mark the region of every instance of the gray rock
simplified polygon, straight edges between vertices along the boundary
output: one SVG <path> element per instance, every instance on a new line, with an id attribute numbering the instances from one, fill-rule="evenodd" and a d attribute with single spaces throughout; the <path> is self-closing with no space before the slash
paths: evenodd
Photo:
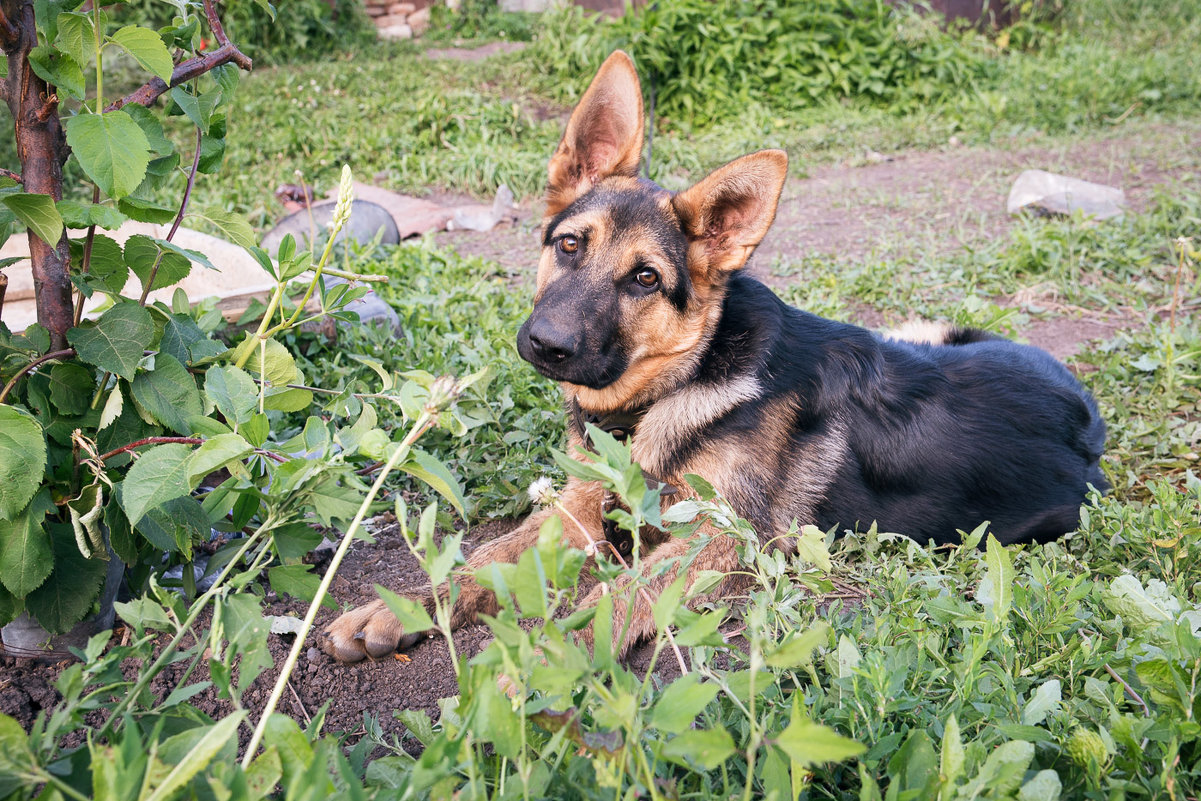
<path id="1" fill-rule="evenodd" d="M 337 201 L 323 201 L 314 204 L 308 209 L 302 209 L 285 218 L 263 237 L 262 246 L 273 258 L 277 255 L 280 243 L 289 232 L 296 238 L 298 246 L 306 247 L 314 228 L 319 234 L 329 227 Z M 350 219 L 334 241 L 338 242 L 349 238 L 360 244 L 368 244 L 382 231 L 381 244 L 397 244 L 400 240 L 399 230 L 391 214 L 378 204 L 362 200 L 354 200 Z"/>
<path id="2" fill-rule="evenodd" d="M 471 230 L 481 232 L 489 231 L 501 221 L 509 216 L 514 200 L 514 195 L 507 185 L 502 184 L 498 189 L 497 194 L 491 207 L 480 205 L 473 205 L 456 208 L 448 226 L 448 230 Z"/>
<path id="3" fill-rule="evenodd" d="M 1007 202 L 1008 214 L 1015 215 L 1026 210 L 1041 216 L 1068 216 L 1078 211 L 1095 220 L 1101 220 L 1122 216 L 1127 202 L 1121 189 L 1039 170 L 1026 170 L 1018 177 L 1010 191 Z"/>

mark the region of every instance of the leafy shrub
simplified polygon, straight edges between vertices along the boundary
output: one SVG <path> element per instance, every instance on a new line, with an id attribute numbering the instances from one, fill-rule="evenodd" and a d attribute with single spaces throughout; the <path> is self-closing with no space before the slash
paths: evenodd
<path id="1" fill-rule="evenodd" d="M 283 0 L 277 7 L 264 0 L 228 0 L 221 4 L 222 19 L 227 33 L 258 66 L 319 59 L 335 53 L 351 51 L 371 43 L 376 39 L 376 29 L 364 12 L 361 0 Z M 118 19 L 134 19 L 146 23 L 162 26 L 171 24 L 174 6 L 163 0 L 132 0 L 126 3 Z"/>
<path id="2" fill-rule="evenodd" d="M 717 0 L 669 0 L 647 4 L 610 25 L 595 23 L 604 43 L 588 60 L 598 59 L 615 47 L 627 48 L 654 84 L 659 110 L 667 117 L 698 125 L 740 113 L 750 101 L 764 102 L 782 110 L 793 110 L 842 98 L 852 98 L 904 108 L 943 97 L 969 86 L 984 74 L 985 62 L 969 40 L 942 31 L 933 20 L 893 7 L 881 0 Z M 551 33 L 544 46 L 561 52 L 555 61 L 578 59 L 578 36 Z"/>
<path id="3" fill-rule="evenodd" d="M 492 0 L 464 0 L 458 8 L 453 9 L 442 3 L 435 3 L 431 8 L 431 27 L 422 39 L 427 42 L 470 40 L 483 40 L 530 41 L 542 23 L 542 14 L 523 12 L 505 12 Z"/>

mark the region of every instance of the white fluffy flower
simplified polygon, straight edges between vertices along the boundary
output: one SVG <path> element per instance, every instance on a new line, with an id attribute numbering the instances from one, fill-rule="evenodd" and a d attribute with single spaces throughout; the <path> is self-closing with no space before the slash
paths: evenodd
<path id="1" fill-rule="evenodd" d="M 553 504 L 557 498 L 557 494 L 554 490 L 552 480 L 548 477 L 544 476 L 535 480 L 528 488 L 528 493 L 531 500 L 536 504 L 540 506 L 549 506 Z"/>

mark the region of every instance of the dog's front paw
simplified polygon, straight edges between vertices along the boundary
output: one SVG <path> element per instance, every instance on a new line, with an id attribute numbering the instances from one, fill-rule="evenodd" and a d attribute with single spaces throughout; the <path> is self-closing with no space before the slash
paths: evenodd
<path id="1" fill-rule="evenodd" d="M 323 651 L 342 662 L 357 662 L 365 657 L 382 658 L 395 651 L 400 646 L 410 644 L 417 639 L 417 635 L 405 635 L 401 624 L 381 600 L 340 615 L 323 633 L 320 644 Z"/>

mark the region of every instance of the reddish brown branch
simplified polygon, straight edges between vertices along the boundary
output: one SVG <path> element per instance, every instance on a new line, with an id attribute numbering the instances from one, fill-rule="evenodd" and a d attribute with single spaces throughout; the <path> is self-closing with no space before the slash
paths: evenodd
<path id="1" fill-rule="evenodd" d="M 0 45 L 7 49 L 16 45 L 20 38 L 19 32 L 7 17 L 2 8 L 0 8 Z"/>
<path id="2" fill-rule="evenodd" d="M 51 93 L 45 97 L 42 105 L 34 115 L 39 123 L 45 123 L 57 110 L 59 100 L 56 93 Z"/>
<path id="3" fill-rule="evenodd" d="M 16 183 L 24 185 L 24 181 L 21 175 L 8 169 L 0 168 L 0 175 L 13 179 Z"/>
<path id="4" fill-rule="evenodd" d="M 181 444 L 196 445 L 203 444 L 204 440 L 200 438 L 188 437 L 163 437 L 148 437 L 131 443 L 103 454 L 96 458 L 102 463 L 113 457 L 145 445 L 156 444 Z"/>
<path id="5" fill-rule="evenodd" d="M 108 105 L 104 111 L 112 111 L 130 104 L 149 106 L 170 89 L 202 75 L 217 67 L 231 62 L 248 72 L 252 67 L 252 61 L 235 46 L 231 43 L 226 43 L 212 52 L 200 55 L 175 66 L 169 86 L 161 79 L 156 77 L 132 93 Z"/>
<path id="6" fill-rule="evenodd" d="M 204 0 L 204 8 L 206 19 L 218 45 L 223 46 L 230 44 L 228 37 L 225 32 L 216 11 L 216 3 L 212 0 Z M 249 65 L 242 68 L 249 70 Z"/>

